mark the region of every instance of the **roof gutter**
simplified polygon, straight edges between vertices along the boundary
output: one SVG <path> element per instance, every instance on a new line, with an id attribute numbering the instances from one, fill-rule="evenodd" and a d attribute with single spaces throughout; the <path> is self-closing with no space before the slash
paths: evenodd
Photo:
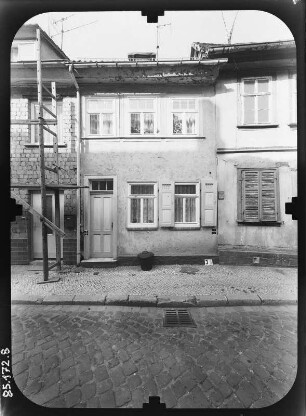
<path id="1" fill-rule="evenodd" d="M 69 67 L 69 73 L 76 88 L 77 102 L 77 147 L 76 145 L 77 151 L 77 168 L 76 172 L 77 180 L 77 191 L 76 189 L 77 197 L 77 202 L 76 200 L 77 208 L 77 254 L 76 252 L 77 258 L 77 265 L 79 265 L 81 260 L 80 240 L 81 236 L 81 211 L 80 207 L 81 203 L 81 190 L 80 185 L 81 187 L 80 168 L 80 155 L 81 147 L 80 149 L 81 141 L 81 102 L 80 89 L 74 74 L 73 70 L 74 68 L 72 64 Z"/>
<path id="2" fill-rule="evenodd" d="M 212 66 L 227 63 L 228 59 L 226 58 L 222 58 L 218 59 L 211 59 L 203 61 L 193 60 L 186 60 L 156 61 L 143 61 L 139 62 L 121 61 L 107 61 L 85 62 L 73 62 L 74 67 L 82 68 L 101 67 L 105 66 L 112 67 L 158 67 L 164 65 L 195 65 Z"/>

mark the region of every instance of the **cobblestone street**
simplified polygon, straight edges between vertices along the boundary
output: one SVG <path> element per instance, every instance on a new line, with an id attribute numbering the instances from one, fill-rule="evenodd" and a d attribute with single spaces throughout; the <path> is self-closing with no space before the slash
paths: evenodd
<path id="1" fill-rule="evenodd" d="M 50 407 L 142 407 L 143 402 L 148 402 L 149 396 L 158 395 L 168 408 L 263 407 L 275 403 L 289 391 L 295 379 L 296 367 L 296 336 L 297 306 L 224 307 L 212 308 L 191 308 L 197 328 L 163 328 L 164 310 L 159 308 L 134 308 L 114 306 L 76 306 L 12 305 L 12 354 L 14 379 L 23 394 L 35 403 Z"/>

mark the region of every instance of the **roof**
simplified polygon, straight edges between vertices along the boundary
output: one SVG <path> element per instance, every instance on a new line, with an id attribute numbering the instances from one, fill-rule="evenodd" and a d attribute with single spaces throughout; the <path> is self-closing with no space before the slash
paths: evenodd
<path id="1" fill-rule="evenodd" d="M 195 42 L 192 44 L 191 51 L 191 59 L 216 58 L 235 56 L 236 57 L 254 56 L 254 59 L 259 53 L 261 59 L 268 57 L 279 55 L 281 57 L 285 51 L 295 53 L 295 41 L 291 40 L 285 41 L 259 42 L 228 44 L 218 44 Z"/>
<path id="2" fill-rule="evenodd" d="M 63 59 L 69 60 L 69 59 L 65 53 L 59 47 L 48 35 L 38 24 L 28 24 L 20 27 L 14 38 L 14 40 L 36 40 L 36 30 L 39 29 L 41 30 L 41 36 L 58 55 Z"/>

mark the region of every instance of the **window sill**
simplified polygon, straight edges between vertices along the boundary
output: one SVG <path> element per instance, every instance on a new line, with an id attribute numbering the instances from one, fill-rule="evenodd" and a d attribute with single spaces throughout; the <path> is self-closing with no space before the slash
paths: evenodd
<path id="1" fill-rule="evenodd" d="M 195 230 L 199 230 L 202 228 L 199 225 L 197 226 L 174 226 L 173 229 L 175 231 L 186 231 Z"/>
<path id="2" fill-rule="evenodd" d="M 36 144 L 32 143 L 30 144 L 25 144 L 25 147 L 30 148 L 39 148 L 39 144 Z M 58 144 L 58 148 L 67 148 L 67 144 Z M 53 145 L 44 145 L 45 148 L 53 148 Z"/>
<path id="3" fill-rule="evenodd" d="M 125 228 L 129 231 L 155 231 L 159 228 L 157 226 L 147 227 L 138 227 L 128 226 Z"/>
<path id="4" fill-rule="evenodd" d="M 245 226 L 273 226 L 280 227 L 283 223 L 282 221 L 268 222 L 251 222 L 241 221 L 237 221 L 238 225 Z"/>
<path id="5" fill-rule="evenodd" d="M 270 124 L 257 124 L 241 125 L 237 125 L 237 128 L 240 129 L 254 129 L 271 128 L 275 128 L 279 127 L 279 124 L 272 124 L 268 123 Z"/>

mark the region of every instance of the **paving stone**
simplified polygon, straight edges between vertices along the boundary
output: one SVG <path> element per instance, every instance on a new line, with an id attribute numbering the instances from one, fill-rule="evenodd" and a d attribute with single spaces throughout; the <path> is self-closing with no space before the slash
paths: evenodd
<path id="1" fill-rule="evenodd" d="M 176 406 L 177 402 L 177 400 L 174 394 L 170 388 L 168 386 L 166 389 L 162 390 L 161 395 L 161 402 L 164 402 L 166 406 L 166 408 L 172 408 Z"/>
<path id="2" fill-rule="evenodd" d="M 57 383 L 46 389 L 42 390 L 37 394 L 31 397 L 31 401 L 32 401 L 37 404 L 42 405 L 48 402 L 53 399 L 57 398 L 59 394 L 59 386 Z"/>
<path id="3" fill-rule="evenodd" d="M 199 387 L 195 387 L 191 392 L 193 400 L 193 405 L 195 408 L 200 407 L 198 408 L 207 407 L 211 407 L 209 402 L 206 398 L 204 393 L 203 392 Z"/>
<path id="4" fill-rule="evenodd" d="M 244 405 L 238 398 L 234 393 L 227 401 L 223 402 L 222 407 L 227 408 L 243 408 L 244 406 Z"/>
<path id="5" fill-rule="evenodd" d="M 55 408 L 66 408 L 67 406 L 66 402 L 64 398 L 65 397 L 59 397 L 50 401 L 45 404 L 46 407 Z"/>
<path id="6" fill-rule="evenodd" d="M 246 407 L 250 407 L 255 401 L 259 399 L 260 395 L 259 393 L 251 383 L 244 380 L 240 383 L 239 388 L 236 392 L 236 394 L 239 399 L 244 405 Z"/>
<path id="7" fill-rule="evenodd" d="M 88 408 L 100 408 L 101 406 L 100 401 L 98 397 L 95 397 L 91 398 L 91 399 L 87 401 L 86 406 Z"/>
<path id="8" fill-rule="evenodd" d="M 158 375 L 162 370 L 163 369 L 163 365 L 160 363 L 155 363 L 153 364 L 148 367 L 148 371 L 154 376 Z"/>
<path id="9" fill-rule="evenodd" d="M 125 375 L 127 375 L 128 374 L 124 374 L 120 366 L 118 366 L 114 368 L 109 370 L 109 374 L 114 386 L 118 387 L 119 386 L 125 381 Z"/>
<path id="10" fill-rule="evenodd" d="M 93 379 L 93 375 L 92 371 L 86 371 L 84 372 L 83 372 L 79 375 L 80 385 L 84 384 L 92 380 Z"/>
<path id="11" fill-rule="evenodd" d="M 107 392 L 102 394 L 99 399 L 100 399 L 101 407 L 104 408 L 113 408 L 116 406 L 115 401 L 114 393 L 113 391 L 109 391 Z"/>
<path id="12" fill-rule="evenodd" d="M 54 384 L 59 382 L 60 378 L 60 372 L 59 368 L 54 368 L 48 373 L 45 380 L 44 387 L 48 387 Z"/>
<path id="13" fill-rule="evenodd" d="M 14 378 L 18 375 L 24 372 L 24 371 L 28 370 L 28 363 L 25 361 L 21 361 L 23 362 L 18 362 L 17 364 L 13 365 L 13 372 Z"/>
<path id="14" fill-rule="evenodd" d="M 122 369 L 125 376 L 128 376 L 137 372 L 138 371 L 136 366 L 135 365 L 132 361 L 130 361 L 122 364 Z"/>
<path id="15" fill-rule="evenodd" d="M 157 384 L 160 388 L 164 387 L 169 384 L 172 380 L 172 378 L 168 371 L 164 371 L 160 373 L 155 377 Z"/>
<path id="16" fill-rule="evenodd" d="M 141 385 L 142 381 L 139 375 L 131 375 L 127 380 L 127 384 L 129 388 L 131 391 L 133 390 L 140 385 Z"/>
<path id="17" fill-rule="evenodd" d="M 109 375 L 107 370 L 105 366 L 106 365 L 101 365 L 103 366 L 99 366 L 94 372 L 95 377 L 98 382 L 99 382 L 108 378 L 109 378 Z"/>
<path id="18" fill-rule="evenodd" d="M 67 408 L 68 406 L 69 408 L 75 406 L 81 402 L 81 390 L 78 388 L 70 392 L 65 395 L 65 400 L 67 404 Z"/>
<path id="19" fill-rule="evenodd" d="M 112 389 L 113 385 L 112 381 L 108 378 L 108 379 L 102 381 L 97 384 L 97 394 L 99 394 L 104 393 L 109 390 Z"/>
<path id="20" fill-rule="evenodd" d="M 94 396 L 96 392 L 96 384 L 94 383 L 88 383 L 81 386 L 82 397 L 82 401 L 85 402 L 86 402 Z"/>
<path id="21" fill-rule="evenodd" d="M 14 374 L 14 380 L 16 384 L 21 391 L 23 391 L 26 385 L 28 378 L 28 374 L 26 370 L 25 372 L 21 373 L 16 376 Z"/>
<path id="22" fill-rule="evenodd" d="M 42 369 L 40 365 L 34 365 L 36 364 L 29 366 L 29 378 L 32 379 L 36 379 L 42 375 Z"/>
<path id="23" fill-rule="evenodd" d="M 61 387 L 61 391 L 63 394 L 68 392 L 72 390 L 79 385 L 77 378 L 73 378 L 62 382 Z"/>
<path id="24" fill-rule="evenodd" d="M 171 385 L 172 390 L 174 393 L 177 399 L 184 395 L 187 391 L 185 386 L 180 380 L 176 380 L 178 381 L 174 382 L 172 386 Z"/>
<path id="25" fill-rule="evenodd" d="M 133 407 L 137 408 L 141 408 L 143 407 L 143 403 L 145 403 L 144 393 L 142 388 L 138 388 L 132 391 L 132 397 Z"/>
<path id="26" fill-rule="evenodd" d="M 42 389 L 43 385 L 40 381 L 36 379 L 36 380 L 31 381 L 27 386 L 23 392 L 24 395 L 28 397 L 38 393 Z"/>
<path id="27" fill-rule="evenodd" d="M 131 400 L 131 396 L 130 392 L 126 389 L 125 389 L 120 388 L 115 391 L 115 402 L 117 407 L 120 407 L 127 403 Z"/>

